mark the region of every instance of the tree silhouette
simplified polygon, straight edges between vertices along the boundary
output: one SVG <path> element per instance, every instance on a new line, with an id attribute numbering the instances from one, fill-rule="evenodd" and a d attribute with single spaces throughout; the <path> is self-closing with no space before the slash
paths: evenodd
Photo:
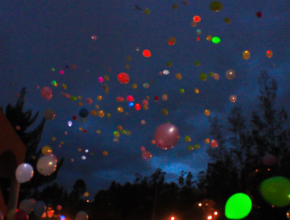
<path id="1" fill-rule="evenodd" d="M 41 150 L 37 151 L 38 146 L 40 142 L 43 130 L 45 123 L 44 117 L 34 130 L 29 131 L 31 127 L 36 121 L 39 115 L 38 111 L 33 117 L 31 109 L 24 111 L 24 105 L 25 103 L 24 98 L 26 93 L 26 89 L 24 87 L 21 92 L 15 105 L 9 104 L 7 105 L 5 113 L 7 118 L 17 134 L 19 136 L 26 148 L 25 162 L 31 164 L 34 170 L 34 175 L 32 179 L 28 182 L 20 185 L 20 189 L 19 202 L 30 194 L 31 194 L 31 189 L 37 189 L 42 185 L 54 181 L 57 177 L 59 169 L 62 167 L 64 161 L 64 157 L 58 162 L 56 171 L 52 175 L 48 176 L 44 176 L 40 174 L 37 170 L 36 165 L 38 160 L 41 156 Z M 10 180 L 2 178 L 0 179 L 1 187 L 3 192 L 7 191 L 9 187 Z M 8 194 L 4 192 L 4 196 L 8 197 Z"/>
<path id="2" fill-rule="evenodd" d="M 217 203 L 216 207 L 220 204 L 220 212 L 224 213 L 224 206 L 227 199 L 233 194 L 239 192 L 243 192 L 249 195 L 253 202 L 253 209 L 247 219 L 286 219 L 286 211 L 289 207 L 277 209 L 272 207 L 260 195 L 259 188 L 262 181 L 270 177 L 277 176 L 283 176 L 290 177 L 289 167 L 290 163 L 289 144 L 290 139 L 289 118 L 284 108 L 278 111 L 274 109 L 275 100 L 277 92 L 277 83 L 266 71 L 262 71 L 258 79 L 260 90 L 258 96 L 260 111 L 253 111 L 249 126 L 246 125 L 246 121 L 242 114 L 242 110 L 241 106 L 235 106 L 231 111 L 227 119 L 230 125 L 229 131 L 231 135 L 229 138 L 225 139 L 221 130 L 222 126 L 218 117 L 211 118 L 211 133 L 214 139 L 218 141 L 218 148 L 213 148 L 209 147 L 208 153 L 213 162 L 209 163 L 207 169 L 206 178 L 199 179 L 199 186 L 205 187 L 208 196 Z M 274 155 L 280 161 L 280 165 L 278 164 L 270 168 L 263 164 L 263 157 L 268 153 Z"/>

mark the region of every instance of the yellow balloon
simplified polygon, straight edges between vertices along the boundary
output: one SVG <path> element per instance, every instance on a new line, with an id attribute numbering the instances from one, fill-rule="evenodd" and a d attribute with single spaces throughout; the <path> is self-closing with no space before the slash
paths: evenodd
<path id="1" fill-rule="evenodd" d="M 50 146 L 44 146 L 42 149 L 42 154 L 45 155 L 53 153 L 52 152 L 52 150 Z"/>
<path id="2" fill-rule="evenodd" d="M 106 115 L 105 114 L 103 110 L 99 110 L 98 112 L 98 116 L 101 118 L 102 118 Z"/>
<path id="3" fill-rule="evenodd" d="M 86 191 L 84 194 L 84 197 L 88 197 L 89 195 L 88 191 L 87 193 Z"/>
<path id="4" fill-rule="evenodd" d="M 106 114 L 107 118 L 110 118 L 112 116 L 110 115 L 112 114 L 108 113 Z"/>
<path id="5" fill-rule="evenodd" d="M 199 89 L 197 88 L 196 87 L 194 91 L 197 95 L 199 93 Z"/>
<path id="6" fill-rule="evenodd" d="M 207 41 L 211 41 L 212 40 L 212 36 L 210 35 L 209 34 L 206 38 Z"/>
<path id="7" fill-rule="evenodd" d="M 243 52 L 243 57 L 246 61 L 247 60 L 250 58 L 250 52 L 246 50 L 246 51 Z"/>
<path id="8" fill-rule="evenodd" d="M 166 109 L 162 109 L 162 114 L 164 115 L 168 115 L 168 110 Z"/>
<path id="9" fill-rule="evenodd" d="M 67 85 L 65 84 L 63 84 L 62 87 L 63 89 L 67 89 Z"/>
<path id="10" fill-rule="evenodd" d="M 120 114 L 121 113 L 123 112 L 123 108 L 122 107 L 118 107 L 117 110 Z"/>
<path id="11" fill-rule="evenodd" d="M 143 105 L 143 109 L 146 110 L 148 110 L 148 105 Z"/>
<path id="12" fill-rule="evenodd" d="M 117 138 L 121 137 L 120 136 L 120 135 L 119 131 L 114 131 L 113 136 Z"/>
<path id="13" fill-rule="evenodd" d="M 101 101 L 102 100 L 102 96 L 100 94 L 97 98 L 97 100 Z"/>

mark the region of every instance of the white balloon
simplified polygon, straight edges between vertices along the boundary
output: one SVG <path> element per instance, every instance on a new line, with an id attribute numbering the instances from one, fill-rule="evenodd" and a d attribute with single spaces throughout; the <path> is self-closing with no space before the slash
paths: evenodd
<path id="1" fill-rule="evenodd" d="M 55 171 L 57 166 L 55 161 L 54 157 L 48 155 L 40 158 L 37 163 L 37 169 L 41 175 L 48 176 L 50 175 Z"/>
<path id="2" fill-rule="evenodd" d="M 24 183 L 29 181 L 33 176 L 34 172 L 33 168 L 30 164 L 26 163 L 23 163 L 19 165 L 16 170 L 16 178 L 19 183 Z"/>
<path id="3" fill-rule="evenodd" d="M 74 220 L 85 220 L 89 219 L 87 213 L 84 211 L 79 211 L 76 216 L 76 219 Z"/>
<path id="4" fill-rule="evenodd" d="M 39 201 L 35 203 L 33 209 L 34 209 L 34 213 L 37 217 L 41 217 L 46 209 L 46 206 L 44 202 L 43 201 Z"/>
<path id="5" fill-rule="evenodd" d="M 19 206 L 19 210 L 23 210 L 27 212 L 29 215 L 33 209 L 34 204 L 31 200 L 27 199 L 28 200 L 22 200 Z"/>
<path id="6" fill-rule="evenodd" d="M 4 220 L 4 216 L 1 210 L 0 212 L 0 220 Z"/>

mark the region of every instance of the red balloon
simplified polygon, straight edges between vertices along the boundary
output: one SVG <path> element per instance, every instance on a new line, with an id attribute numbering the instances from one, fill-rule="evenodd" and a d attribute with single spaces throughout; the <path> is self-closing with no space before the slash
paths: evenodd
<path id="1" fill-rule="evenodd" d="M 147 160 L 145 161 L 149 161 L 151 159 L 152 155 L 149 151 L 143 151 L 142 154 L 142 159 Z"/>
<path id="2" fill-rule="evenodd" d="M 218 145 L 218 144 L 216 140 L 213 140 L 210 142 L 210 146 L 214 148 L 219 146 Z"/>
<path id="3" fill-rule="evenodd" d="M 42 95 L 44 99 L 49 100 L 52 98 L 52 89 L 49 87 L 43 87 L 41 91 L 41 95 Z"/>
<path id="4" fill-rule="evenodd" d="M 129 95 L 130 96 L 127 96 L 126 100 L 129 102 L 133 102 L 134 100 L 133 96 Z"/>
<path id="5" fill-rule="evenodd" d="M 143 51 L 143 56 L 146 57 L 151 57 L 151 52 L 150 51 L 146 49 L 146 50 Z"/>
<path id="6" fill-rule="evenodd" d="M 145 147 L 143 145 L 141 148 L 141 151 L 145 151 Z"/>
<path id="7" fill-rule="evenodd" d="M 137 103 L 135 106 L 135 108 L 138 112 L 141 108 L 141 105 Z"/>
<path id="8" fill-rule="evenodd" d="M 263 161 L 264 165 L 267 166 L 272 166 L 276 164 L 277 160 L 275 156 L 270 154 L 268 154 L 264 156 Z"/>
<path id="9" fill-rule="evenodd" d="M 179 132 L 177 128 L 172 124 L 167 123 L 159 126 L 155 133 L 155 135 L 154 139 L 156 142 L 157 146 L 163 149 L 173 148 L 179 139 Z"/>
<path id="10" fill-rule="evenodd" d="M 123 102 L 124 100 L 124 98 L 119 96 L 117 98 L 116 96 L 116 101 L 119 102 Z"/>
<path id="11" fill-rule="evenodd" d="M 256 13 L 257 17 L 261 18 L 262 17 L 262 13 L 261 12 L 257 12 L 257 15 Z"/>
<path id="12" fill-rule="evenodd" d="M 159 97 L 158 96 L 154 96 L 154 100 L 157 101 L 159 100 Z"/>
<path id="13" fill-rule="evenodd" d="M 19 210 L 19 211 L 15 213 L 15 220 L 28 220 L 29 218 L 28 213 L 27 212 L 23 210 Z"/>
<path id="14" fill-rule="evenodd" d="M 123 72 L 124 73 L 120 73 L 118 76 L 118 81 L 122 84 L 127 84 L 129 81 L 129 75 L 128 74 Z"/>
<path id="15" fill-rule="evenodd" d="M 88 104 L 92 104 L 93 101 L 92 98 L 87 98 L 87 102 Z"/>
<path id="16" fill-rule="evenodd" d="M 74 121 L 75 120 L 77 119 L 77 116 L 74 116 L 72 117 Z"/>
<path id="17" fill-rule="evenodd" d="M 58 211 L 62 210 L 62 206 L 61 205 L 57 205 L 57 209 Z"/>

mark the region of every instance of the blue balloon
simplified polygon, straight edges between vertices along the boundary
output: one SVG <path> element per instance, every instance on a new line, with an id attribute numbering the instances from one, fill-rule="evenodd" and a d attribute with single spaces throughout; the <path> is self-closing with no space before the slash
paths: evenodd
<path id="1" fill-rule="evenodd" d="M 79 115 L 81 118 L 84 118 L 88 117 L 89 113 L 89 112 L 86 108 L 82 108 L 81 110 L 80 108 Z"/>
<path id="2" fill-rule="evenodd" d="M 129 106 L 131 107 L 135 105 L 134 104 L 133 102 L 129 102 Z"/>

